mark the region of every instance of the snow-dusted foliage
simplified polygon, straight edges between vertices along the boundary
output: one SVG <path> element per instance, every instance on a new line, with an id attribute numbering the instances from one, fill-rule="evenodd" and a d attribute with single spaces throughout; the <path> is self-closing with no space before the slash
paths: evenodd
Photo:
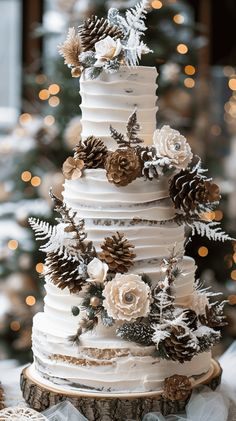
<path id="1" fill-rule="evenodd" d="M 40 247 L 40 251 L 47 253 L 57 253 L 60 255 L 64 254 L 66 258 L 70 258 L 76 254 L 74 250 L 75 244 L 73 237 L 70 233 L 66 232 L 65 231 L 66 224 L 59 224 L 55 226 L 50 225 L 49 223 L 35 218 L 30 218 L 29 221 L 30 224 L 35 233 L 36 241 L 43 241 L 48 240 L 45 244 Z"/>
<path id="2" fill-rule="evenodd" d="M 228 240 L 232 240 L 232 238 L 226 233 L 222 230 L 219 223 L 211 221 L 212 222 L 198 220 L 194 220 L 191 224 L 192 234 L 193 235 L 197 234 L 201 236 L 205 236 L 210 240 L 218 241 L 222 241 L 223 242 Z"/>

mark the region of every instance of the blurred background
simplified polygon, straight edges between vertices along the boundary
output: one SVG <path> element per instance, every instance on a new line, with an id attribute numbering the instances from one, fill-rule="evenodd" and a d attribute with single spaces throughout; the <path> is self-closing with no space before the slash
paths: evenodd
<path id="1" fill-rule="evenodd" d="M 43 307 L 43 256 L 39 251 L 27 222 L 29 216 L 42 217 L 49 221 L 54 219 L 47 190 L 52 186 L 55 194 L 60 196 L 63 182 L 61 165 L 79 139 L 81 130 L 80 115 L 79 79 L 72 79 L 57 50 L 57 45 L 64 40 L 68 26 L 77 26 L 92 13 L 103 16 L 110 7 L 124 9 L 134 5 L 134 0 L 0 0 L 0 56 L 1 60 L 0 75 L 0 359 L 15 358 L 22 362 L 30 359 L 32 316 Z M 204 164 L 221 188 L 222 198 L 220 208 L 210 214 L 211 220 L 220 221 L 232 237 L 236 238 L 236 50 L 234 30 L 236 19 L 236 0 L 215 1 L 211 0 L 150 0 L 151 11 L 148 16 L 146 41 L 155 54 L 146 56 L 142 64 L 156 66 L 159 73 L 158 83 L 159 109 L 157 117 L 157 125 L 167 123 L 183 132 L 187 137 L 194 151 L 203 158 Z M 216 352 L 221 353 L 236 336 L 236 242 L 218 243 L 209 243 L 207 239 L 195 236 L 187 246 L 187 253 L 195 258 L 198 266 L 198 276 L 215 290 L 220 290 L 229 301 L 226 309 L 229 323 L 224 332 L 223 344 Z"/>

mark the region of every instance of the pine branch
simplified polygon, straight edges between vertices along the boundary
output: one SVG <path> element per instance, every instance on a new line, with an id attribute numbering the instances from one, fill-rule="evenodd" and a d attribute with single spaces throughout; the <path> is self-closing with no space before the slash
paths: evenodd
<path id="1" fill-rule="evenodd" d="M 124 135 L 119 132 L 114 128 L 110 125 L 110 132 L 112 137 L 117 143 L 120 147 L 125 147 L 129 146 L 129 142 L 126 140 Z"/>
<path id="2" fill-rule="evenodd" d="M 143 323 L 138 322 L 140 323 L 125 323 L 120 327 L 118 328 L 116 332 L 117 336 L 118 336 L 125 340 L 137 343 L 141 345 L 148 346 L 153 345 L 152 337 L 154 332 L 151 326 Z"/>
<path id="3" fill-rule="evenodd" d="M 129 146 L 131 146 L 133 144 L 138 144 L 143 142 L 143 140 L 138 137 L 137 134 L 140 130 L 140 124 L 138 123 L 137 116 L 137 111 L 135 110 L 131 115 L 128 120 L 127 124 L 127 128 L 126 135 L 129 141 Z"/>
<path id="4" fill-rule="evenodd" d="M 80 245 L 87 237 L 87 235 L 84 230 L 84 224 L 85 226 L 84 220 L 80 219 L 76 222 L 75 223 L 76 212 L 72 211 L 72 209 L 67 207 L 65 203 L 60 199 L 53 194 L 52 190 L 51 188 L 49 194 L 55 205 L 54 210 L 59 213 L 60 213 L 62 218 L 58 220 L 60 221 L 59 222 L 69 225 L 65 228 L 65 232 L 71 233 L 75 233 L 74 239 L 78 241 Z"/>

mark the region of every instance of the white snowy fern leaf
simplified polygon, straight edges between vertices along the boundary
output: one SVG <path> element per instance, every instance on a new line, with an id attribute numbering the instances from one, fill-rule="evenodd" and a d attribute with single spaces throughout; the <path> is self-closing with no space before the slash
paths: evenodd
<path id="1" fill-rule="evenodd" d="M 232 238 L 221 229 L 220 224 L 216 222 L 212 222 L 208 223 L 199 221 L 195 221 L 191 223 L 192 232 L 192 236 L 193 235 L 197 234 L 203 237 L 204 236 L 211 240 L 217 241 L 221 241 L 223 242 L 227 240 L 233 240 Z"/>
<path id="2" fill-rule="evenodd" d="M 51 252 L 60 254 L 64 254 L 68 251 L 66 249 L 68 245 L 67 243 L 68 241 L 66 237 L 66 233 L 64 231 L 64 226 L 62 225 L 52 226 L 47 222 L 34 218 L 30 218 L 29 221 L 30 224 L 35 233 L 35 237 L 37 241 L 41 241 L 48 240 L 45 244 L 40 247 L 40 251 L 47 253 L 51 253 Z"/>
<path id="3" fill-rule="evenodd" d="M 127 10 L 126 15 L 126 20 L 128 25 L 130 29 L 130 31 L 133 29 L 137 31 L 141 36 L 146 29 L 144 22 L 147 12 L 147 10 L 150 6 L 150 1 L 148 0 L 142 0 L 141 2 L 137 4 L 134 8 Z"/>
<path id="4" fill-rule="evenodd" d="M 55 230 L 55 227 L 52 227 L 49 223 L 44 221 L 40 221 L 39 219 L 33 218 L 29 218 L 29 223 L 31 227 L 35 233 L 36 240 L 41 241 L 45 240 L 49 238 L 53 235 L 53 231 Z"/>

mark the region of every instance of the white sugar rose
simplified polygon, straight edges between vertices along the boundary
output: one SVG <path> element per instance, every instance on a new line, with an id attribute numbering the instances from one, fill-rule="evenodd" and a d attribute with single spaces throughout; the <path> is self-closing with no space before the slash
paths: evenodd
<path id="1" fill-rule="evenodd" d="M 161 129 L 157 129 L 154 133 L 153 140 L 154 145 L 156 149 L 158 157 L 163 158 L 167 158 L 169 161 L 169 165 L 173 166 L 179 169 L 185 169 L 192 159 L 193 155 L 190 146 L 187 141 L 185 137 L 176 130 L 171 128 L 170 126 L 164 125 Z"/>
<path id="2" fill-rule="evenodd" d="M 125 320 L 129 321 L 141 317 L 147 316 L 150 310 L 150 287 L 142 280 L 141 276 L 133 274 L 116 274 L 113 280 L 107 283 L 103 291 L 104 300 L 103 304 L 109 316 L 116 320 Z"/>
<path id="3" fill-rule="evenodd" d="M 107 37 L 95 43 L 95 57 L 97 60 L 94 65 L 96 67 L 103 67 L 106 62 L 111 60 L 117 56 L 118 56 L 121 51 L 122 47 L 120 40 L 114 40 L 112 37 L 108 36 Z"/>
<path id="4" fill-rule="evenodd" d="M 108 265 L 97 258 L 95 258 L 88 264 L 87 268 L 87 272 L 89 277 L 87 280 L 89 282 L 93 282 L 102 283 L 106 278 L 106 277 L 108 270 Z"/>

